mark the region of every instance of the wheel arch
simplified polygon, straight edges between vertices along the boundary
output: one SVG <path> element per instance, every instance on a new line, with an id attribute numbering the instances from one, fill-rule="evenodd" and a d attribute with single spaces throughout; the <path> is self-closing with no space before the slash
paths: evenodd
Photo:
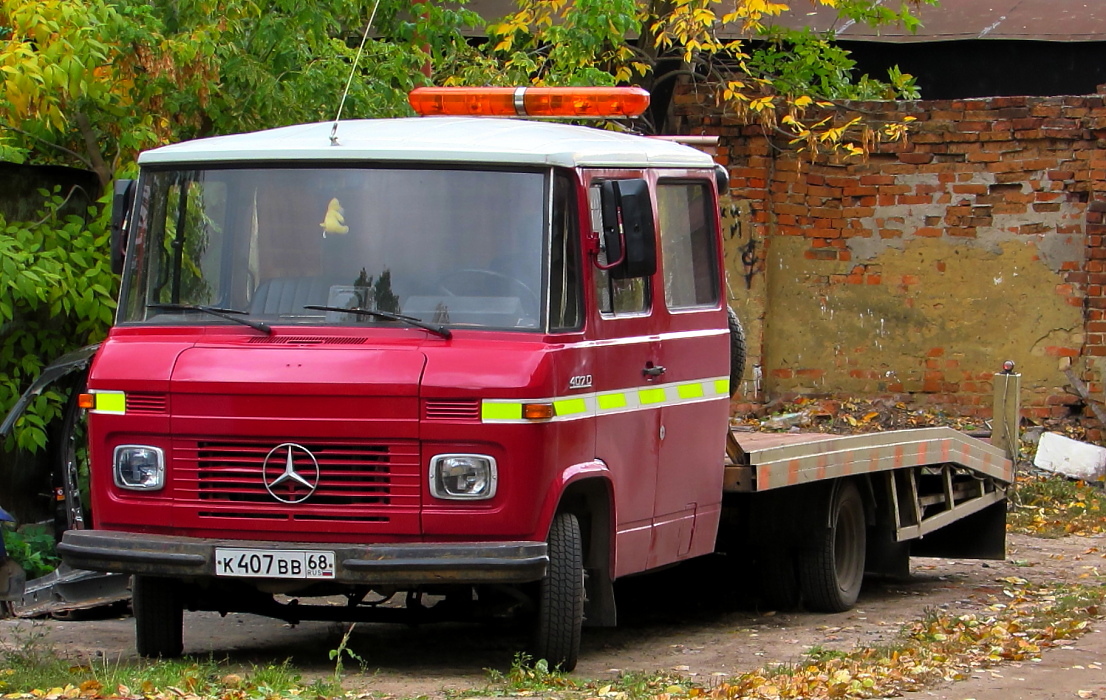
<path id="1" fill-rule="evenodd" d="M 557 513 L 568 512 L 575 514 L 580 524 L 584 551 L 584 565 L 587 576 L 586 583 L 585 626 L 615 626 L 617 619 L 613 588 L 613 565 L 615 554 L 615 540 L 614 535 L 615 509 L 613 485 L 606 466 L 600 460 L 570 467 L 563 472 L 557 489 L 553 490 L 543 508 L 542 526 L 547 530 Z"/>

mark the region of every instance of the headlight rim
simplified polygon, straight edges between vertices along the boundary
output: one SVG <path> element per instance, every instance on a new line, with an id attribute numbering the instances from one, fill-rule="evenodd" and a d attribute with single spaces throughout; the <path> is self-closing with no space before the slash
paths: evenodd
<path id="1" fill-rule="evenodd" d="M 496 458 L 488 454 L 476 453 L 443 453 L 432 456 L 429 465 L 429 486 L 432 497 L 447 501 L 485 501 L 494 498 L 498 490 L 498 464 Z M 487 486 L 484 492 L 473 494 L 454 494 L 439 488 L 440 465 L 446 460 L 455 458 L 482 460 L 487 463 Z"/>
<path id="2" fill-rule="evenodd" d="M 165 452 L 162 448 L 151 445 L 133 444 L 124 444 L 115 446 L 113 451 L 112 468 L 113 482 L 117 488 L 129 491 L 145 492 L 158 491 L 165 488 L 165 475 L 166 467 Z M 148 486 L 129 484 L 124 481 L 120 472 L 120 453 L 127 449 L 136 450 L 148 450 L 154 452 L 156 456 L 156 467 L 157 481 L 155 485 Z"/>

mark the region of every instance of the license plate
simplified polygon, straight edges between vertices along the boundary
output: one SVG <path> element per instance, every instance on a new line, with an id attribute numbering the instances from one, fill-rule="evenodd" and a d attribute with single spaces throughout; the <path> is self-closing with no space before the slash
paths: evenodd
<path id="1" fill-rule="evenodd" d="M 334 579 L 334 570 L 335 556 L 333 551 L 246 549 L 232 548 L 215 548 L 215 571 L 218 576 L 307 579 Z"/>

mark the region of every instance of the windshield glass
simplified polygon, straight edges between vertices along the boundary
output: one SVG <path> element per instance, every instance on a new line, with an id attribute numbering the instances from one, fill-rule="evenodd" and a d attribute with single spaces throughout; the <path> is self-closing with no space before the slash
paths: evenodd
<path id="1" fill-rule="evenodd" d="M 545 328 L 545 286 L 549 179 L 544 172 L 365 168 L 262 168 L 146 172 L 143 178 L 120 309 L 120 323 L 171 324 L 233 324 L 226 314 L 274 325 L 402 325 L 404 320 L 386 316 L 400 314 L 428 323 L 460 327 L 535 330 Z M 343 313 L 353 308 L 388 312 L 384 314 Z"/>

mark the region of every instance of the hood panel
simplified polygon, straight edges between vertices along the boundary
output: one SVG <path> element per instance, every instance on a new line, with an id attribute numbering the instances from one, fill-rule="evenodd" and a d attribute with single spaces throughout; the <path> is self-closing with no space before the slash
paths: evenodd
<path id="1" fill-rule="evenodd" d="M 419 385 L 425 360 L 421 352 L 406 350 L 295 348 L 195 348 L 182 352 L 172 373 L 172 407 L 175 434 L 204 434 L 309 437 L 364 437 L 417 438 Z"/>
<path id="2" fill-rule="evenodd" d="M 363 396 L 367 394 L 416 397 L 425 359 L 421 352 L 409 350 L 352 349 L 310 348 L 253 348 L 228 348 L 194 347 L 182 352 L 173 370 L 172 378 L 174 391 L 199 393 L 216 389 L 240 394 L 273 393 L 308 395 L 323 393 L 330 396 Z M 280 385 L 269 392 L 263 391 L 267 385 Z"/>

